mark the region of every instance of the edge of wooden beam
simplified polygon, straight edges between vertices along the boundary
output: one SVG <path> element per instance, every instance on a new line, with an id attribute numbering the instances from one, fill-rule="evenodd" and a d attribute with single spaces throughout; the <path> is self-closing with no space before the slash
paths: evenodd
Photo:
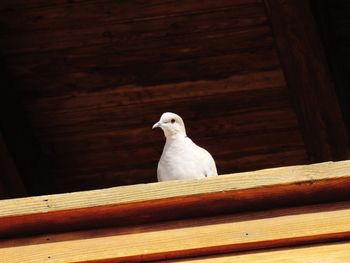
<path id="1" fill-rule="evenodd" d="M 81 262 L 142 262 L 152 260 L 160 260 L 235 252 L 309 244 L 349 240 L 350 236 L 350 202 L 336 203 L 289 208 L 202 218 L 196 218 L 134 226 L 54 234 L 0 241 L 0 253 L 4 262 Z"/>
<path id="2" fill-rule="evenodd" d="M 339 162 L 332 162 L 267 169 L 257 171 L 226 175 L 200 180 L 186 180 L 125 186 L 98 190 L 4 200 L 0 201 L 0 237 L 19 236 L 49 232 L 70 231 L 89 228 L 125 225 L 177 219 L 191 217 L 211 215 L 285 206 L 310 204 L 314 203 L 346 200 L 350 200 L 350 161 L 343 161 Z"/>
<path id="3" fill-rule="evenodd" d="M 166 263 L 213 263 L 211 262 L 220 263 L 228 263 L 226 262 L 235 263 L 248 262 L 271 263 L 279 263 L 283 260 L 287 262 L 295 262 L 311 263 L 320 262 L 321 257 L 323 262 L 347 262 L 350 257 L 350 242 L 340 242 L 338 243 L 331 243 L 292 247 L 286 247 L 275 249 L 252 251 L 244 253 L 234 253 L 219 255 L 214 255 L 202 257 L 171 260 L 166 261 Z"/>

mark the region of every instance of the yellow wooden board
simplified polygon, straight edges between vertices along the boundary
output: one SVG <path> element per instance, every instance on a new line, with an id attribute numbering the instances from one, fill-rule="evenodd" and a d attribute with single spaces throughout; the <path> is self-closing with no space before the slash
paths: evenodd
<path id="1" fill-rule="evenodd" d="M 70 231 L 85 228 L 94 228 L 100 225 L 109 226 L 115 226 L 183 218 L 201 215 L 206 216 L 229 212 L 242 211 L 254 208 L 265 209 L 269 207 L 307 203 L 313 201 L 315 202 L 350 199 L 350 161 L 335 162 L 268 169 L 258 171 L 227 175 L 199 180 L 190 180 L 134 185 L 99 190 L 5 200 L 0 201 L 0 232 L 5 236 L 14 236 L 52 231 Z"/>
<path id="2" fill-rule="evenodd" d="M 334 243 L 313 245 L 311 246 L 294 248 L 290 247 L 266 251 L 257 251 L 246 253 L 218 255 L 188 259 L 182 259 L 163 261 L 161 262 L 172 263 L 244 263 L 346 263 L 350 262 L 350 242 L 342 243 Z"/>
<path id="3" fill-rule="evenodd" d="M 20 262 L 32 263 L 43 262 L 80 262 L 113 259 L 117 262 L 125 262 L 129 260 L 137 262 L 144 260 L 161 260 L 179 257 L 185 257 L 257 249 L 314 243 L 350 238 L 350 202 L 337 203 L 240 214 L 166 222 L 140 226 L 86 231 L 9 240 L 0 242 L 1 263 Z"/>
<path id="4" fill-rule="evenodd" d="M 258 171 L 226 175 L 222 175 L 218 177 L 212 177 L 201 180 L 183 180 L 125 186 L 111 188 L 105 189 L 70 193 L 4 200 L 0 201 L 0 217 L 23 215 L 35 213 L 39 213 L 54 212 L 63 210 L 87 208 L 110 205 L 117 205 L 135 203 L 159 199 L 183 197 L 190 195 L 197 195 L 265 187 L 284 184 L 297 184 L 315 182 L 319 180 L 323 180 L 350 177 L 350 161 L 343 161 L 339 162 L 329 162 L 317 164 L 293 166 L 260 170 Z"/>

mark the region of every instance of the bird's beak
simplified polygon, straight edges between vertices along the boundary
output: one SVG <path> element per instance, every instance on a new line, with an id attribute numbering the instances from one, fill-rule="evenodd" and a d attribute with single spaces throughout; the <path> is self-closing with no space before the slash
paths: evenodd
<path id="1" fill-rule="evenodd" d="M 152 127 L 152 129 L 159 128 L 161 127 L 161 122 L 159 122 L 155 123 Z"/>

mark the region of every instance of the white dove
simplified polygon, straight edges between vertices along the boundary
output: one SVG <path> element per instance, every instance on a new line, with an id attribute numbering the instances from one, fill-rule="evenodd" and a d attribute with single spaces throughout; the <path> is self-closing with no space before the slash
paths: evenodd
<path id="1" fill-rule="evenodd" d="M 186 179 L 199 179 L 211 176 L 217 176 L 217 171 L 214 159 L 213 158 L 210 153 L 201 147 L 197 146 L 191 139 L 187 137 L 184 123 L 182 119 L 179 115 L 169 112 L 164 112 L 159 121 L 153 125 L 152 129 L 159 127 L 163 130 L 166 138 L 166 142 L 159 162 L 157 171 L 158 181 L 164 181 Z"/>

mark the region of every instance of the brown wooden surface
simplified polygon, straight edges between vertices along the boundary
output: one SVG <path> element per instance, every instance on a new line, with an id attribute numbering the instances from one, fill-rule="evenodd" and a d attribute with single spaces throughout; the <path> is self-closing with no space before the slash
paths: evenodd
<path id="1" fill-rule="evenodd" d="M 284 70 L 289 90 L 294 103 L 303 134 L 306 148 L 309 158 L 314 162 L 318 162 L 325 159 L 338 160 L 349 158 L 349 141 L 335 93 L 328 66 L 327 66 L 324 52 L 310 9 L 309 2 L 302 0 L 265 0 L 279 53 L 282 66 Z"/>
<path id="2" fill-rule="evenodd" d="M 53 192 L 65 192 L 156 181 L 156 164 L 161 154 L 164 138 L 160 131 L 152 131 L 151 127 L 165 110 L 176 112 L 184 118 L 189 136 L 197 143 L 210 151 L 214 157 L 221 174 L 344 158 L 345 143 L 337 111 L 333 111 L 334 97 L 328 95 L 329 82 L 323 83 L 321 96 L 315 86 L 325 78 L 322 64 L 312 65 L 323 74 L 298 69 L 309 57 L 303 57 L 301 62 L 283 68 L 279 62 L 291 55 L 291 61 L 295 61 L 295 52 L 278 44 L 282 36 L 291 41 L 288 31 L 285 37 L 272 27 L 277 16 L 271 16 L 263 0 L 175 1 L 144 0 L 140 1 L 58 1 L 50 2 L 39 0 L 8 0 L 0 2 L 0 50 L 25 109 L 25 113 L 48 167 L 47 176 L 51 184 L 34 184 Z M 310 78 L 312 86 L 306 95 L 296 88 L 291 76 L 297 80 Z M 302 38 L 307 32 L 298 37 L 298 46 L 318 49 L 316 41 Z M 295 15 L 298 11 L 293 7 L 285 15 Z M 301 103 L 290 103 L 297 100 L 301 95 Z"/>
<path id="3" fill-rule="evenodd" d="M 327 58 L 330 64 L 330 67 L 336 87 L 339 102 L 340 102 L 344 118 L 348 126 L 348 133 L 350 136 L 350 92 L 349 88 L 350 84 L 350 74 L 349 76 L 350 68 L 350 32 L 349 28 L 350 22 L 350 2 L 346 0 L 310 0 L 312 8 L 324 46 L 325 46 Z"/>
<path id="4" fill-rule="evenodd" d="M 324 163 L 311 165 L 276 168 L 238 174 L 227 175 L 203 180 L 186 180 L 118 187 L 107 189 L 63 194 L 32 197 L 22 199 L 4 200 L 0 202 L 0 232 L 2 237 L 9 236 L 20 236 L 62 231 L 66 231 L 145 223 L 183 218 L 204 216 L 235 212 L 268 209 L 284 206 L 301 205 L 350 199 L 350 160 L 336 163 Z"/>
<path id="5" fill-rule="evenodd" d="M 1 164 L 1 168 L 5 170 L 0 172 L 0 180 L 4 182 L 4 187 L 8 197 L 18 197 L 28 195 L 48 194 L 54 192 L 55 187 L 47 168 L 49 164 L 50 160 L 44 156 L 41 148 L 32 126 L 25 113 L 24 107 L 21 102 L 21 97 L 16 91 L 17 84 L 11 77 L 11 72 L 7 69 L 5 64 L 0 56 L 0 85 L 1 89 L 0 96 L 0 132 L 3 142 L 2 150 L 5 157 L 3 157 L 5 162 Z"/>
<path id="6" fill-rule="evenodd" d="M 101 262 L 141 262 L 151 260 L 157 260 L 240 251 L 267 248 L 342 240 L 350 238 L 350 202 L 339 203 L 259 212 L 197 219 L 191 219 L 132 227 L 76 232 L 54 235 L 49 235 L 0 241 L 0 254 L 4 263 L 21 262 Z"/>
<path id="7" fill-rule="evenodd" d="M 158 262 L 177 263 L 209 263 L 207 262 L 216 263 L 235 263 L 248 262 L 253 263 L 257 262 L 266 263 L 279 263 L 283 262 L 296 263 L 308 263 L 323 262 L 342 263 L 350 261 L 350 242 L 344 242 L 342 243 L 330 243 L 314 245 L 302 247 L 286 247 L 278 249 L 261 251 L 256 251 L 245 253 L 240 253 L 220 255 L 211 255 L 213 256 L 195 258 L 158 261 Z"/>
<path id="8" fill-rule="evenodd" d="M 7 147 L 3 138 L 1 131 L 0 132 L 0 189 L 0 199 L 20 197 L 24 197 L 27 196 L 27 193 L 20 176 L 19 176 L 13 159 L 8 151 Z"/>

